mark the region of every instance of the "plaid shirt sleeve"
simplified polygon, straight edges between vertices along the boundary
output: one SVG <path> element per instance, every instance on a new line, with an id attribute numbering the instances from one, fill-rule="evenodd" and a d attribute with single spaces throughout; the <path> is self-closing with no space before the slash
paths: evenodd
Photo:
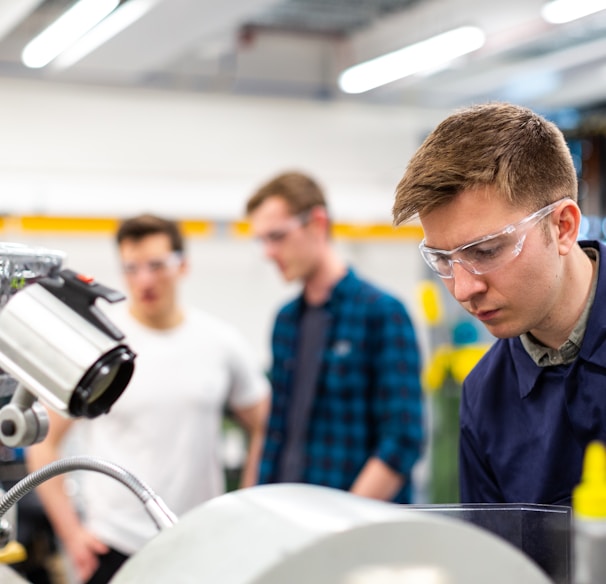
<path id="1" fill-rule="evenodd" d="M 374 455 L 405 477 L 409 477 L 413 466 L 420 455 L 423 439 L 422 402 L 420 379 L 420 357 L 413 325 L 402 303 L 387 295 L 382 295 L 374 305 L 370 319 L 369 333 L 370 331 L 373 377 L 373 386 L 371 390 L 371 400 L 372 415 L 378 437 L 378 441 Z"/>

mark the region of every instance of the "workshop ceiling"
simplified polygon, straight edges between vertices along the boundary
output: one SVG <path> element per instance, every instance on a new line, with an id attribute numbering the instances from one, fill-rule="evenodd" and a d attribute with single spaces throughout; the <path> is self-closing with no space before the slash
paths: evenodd
<path id="1" fill-rule="evenodd" d="M 606 103 L 606 11 L 563 25 L 547 24 L 540 15 L 543 0 L 511 0 L 499 4 L 482 0 L 122 0 L 117 10 L 146 2 L 147 13 L 71 66 L 59 67 L 57 61 L 39 69 L 27 69 L 20 60 L 24 45 L 75 2 L 69 0 L 0 0 L 0 77 L 31 78 L 54 82 L 153 88 L 246 96 L 290 97 L 299 99 L 357 101 L 376 104 L 451 107 L 492 99 L 506 99 L 544 110 L 593 107 Z M 417 74 L 364 93 L 353 95 L 343 93 L 336 84 L 340 72 L 349 66 L 462 25 L 480 26 L 487 36 L 484 47 L 451 63 L 449 68 L 423 75 Z"/>

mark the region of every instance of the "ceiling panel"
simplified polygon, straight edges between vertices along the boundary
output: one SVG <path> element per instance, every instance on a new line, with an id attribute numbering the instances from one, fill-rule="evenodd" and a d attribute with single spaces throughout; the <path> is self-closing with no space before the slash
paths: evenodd
<path id="1" fill-rule="evenodd" d="M 539 16 L 543 0 L 513 0 L 499 4 L 479 0 L 221 0 L 122 0 L 118 11 L 137 2 L 151 2 L 147 14 L 71 67 L 60 69 L 51 65 L 42 69 L 28 69 L 20 63 L 20 53 L 27 42 L 75 1 L 71 0 L 0 0 L 0 77 L 30 77 L 55 82 L 120 85 L 259 96 L 286 96 L 301 99 L 359 101 L 375 104 L 398 104 L 449 107 L 486 99 L 511 99 L 539 108 L 591 107 L 606 102 L 606 15 L 605 11 L 566 25 L 549 25 Z M 338 74 L 346 67 L 464 24 L 480 25 L 488 35 L 485 47 L 451 64 L 449 68 L 429 75 L 417 75 L 356 96 L 342 94 L 337 85 Z"/>

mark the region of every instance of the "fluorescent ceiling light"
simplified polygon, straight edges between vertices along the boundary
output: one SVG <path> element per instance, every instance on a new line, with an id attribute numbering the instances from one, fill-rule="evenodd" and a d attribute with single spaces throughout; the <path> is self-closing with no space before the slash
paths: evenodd
<path id="1" fill-rule="evenodd" d="M 597 12 L 606 9 L 606 0 L 555 0 L 546 4 L 542 7 L 541 14 L 546 21 L 551 23 L 558 24 L 569 22 Z"/>
<path id="2" fill-rule="evenodd" d="M 22 61 L 28 68 L 40 68 L 46 65 L 107 16 L 116 8 L 120 0 L 81 0 L 67 11 L 47 28 L 26 45 L 22 53 Z"/>
<path id="3" fill-rule="evenodd" d="M 485 43 L 485 35 L 480 28 L 469 26 L 464 26 L 439 35 L 351 67 L 342 72 L 339 78 L 339 86 L 345 93 L 361 93 L 417 73 L 428 70 L 434 70 L 457 58 L 480 48 Z"/>
<path id="4" fill-rule="evenodd" d="M 74 44 L 59 55 L 51 64 L 51 68 L 63 69 L 71 66 L 139 19 L 150 10 L 157 0 L 131 0 L 122 4 L 101 22 L 78 40 Z"/>

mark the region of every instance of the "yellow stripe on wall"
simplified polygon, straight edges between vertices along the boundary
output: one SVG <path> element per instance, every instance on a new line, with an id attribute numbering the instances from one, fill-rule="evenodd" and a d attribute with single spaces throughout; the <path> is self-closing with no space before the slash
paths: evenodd
<path id="1" fill-rule="evenodd" d="M 195 220 L 184 220 L 180 222 L 182 227 L 183 231 L 186 236 L 210 236 L 215 230 L 215 224 L 209 221 Z"/>
<path id="2" fill-rule="evenodd" d="M 332 233 L 335 238 L 354 240 L 402 239 L 409 240 L 416 240 L 420 241 L 423 237 L 423 231 L 421 225 L 407 225 L 395 227 L 389 224 L 357 224 L 335 223 L 332 228 Z M 245 221 L 240 221 L 231 223 L 231 234 L 236 237 L 251 237 L 251 228 L 249 222 Z"/>
<path id="3" fill-rule="evenodd" d="M 113 218 L 100 218 L 66 217 L 33 216 L 22 216 L 19 222 L 21 230 L 28 232 L 64 232 L 103 233 L 114 232 L 117 228 L 118 224 L 118 220 Z"/>
<path id="4" fill-rule="evenodd" d="M 247 221 L 236 221 L 231 223 L 230 230 L 230 235 L 237 237 L 248 237 L 252 236 L 250 223 Z"/>
<path id="5" fill-rule="evenodd" d="M 28 215 L 19 217 L 15 216 L 0 217 L 0 230 L 24 231 L 29 233 L 36 232 L 70 233 L 82 235 L 114 234 L 120 222 L 120 218 L 100 217 L 90 217 L 46 216 Z M 337 223 L 332 226 L 332 233 L 335 238 L 351 240 L 420 240 L 424 236 L 420 225 L 408 225 L 397 227 L 387 224 L 369 224 Z M 227 232 L 231 237 L 251 237 L 251 231 L 250 223 L 244 220 L 225 223 L 218 224 L 212 221 L 185 219 L 179 221 L 186 236 L 208 237 L 219 232 L 223 233 Z"/>
<path id="6" fill-rule="evenodd" d="M 21 230 L 25 232 L 69 232 L 81 234 L 86 233 L 92 234 L 107 233 L 115 234 L 121 219 L 114 218 L 68 217 L 36 216 L 23 216 L 21 217 L 2 218 L 0 229 L 8 228 Z M 214 225 L 211 221 L 191 220 L 184 220 L 180 222 L 185 234 L 191 236 L 209 235 L 214 231 Z"/>
<path id="7" fill-rule="evenodd" d="M 332 231 L 334 236 L 338 238 L 371 240 L 380 239 L 407 239 L 421 240 L 423 237 L 423 231 L 420 225 L 408 225 L 396 227 L 389 224 L 345 224 L 339 223 L 334 225 Z"/>

